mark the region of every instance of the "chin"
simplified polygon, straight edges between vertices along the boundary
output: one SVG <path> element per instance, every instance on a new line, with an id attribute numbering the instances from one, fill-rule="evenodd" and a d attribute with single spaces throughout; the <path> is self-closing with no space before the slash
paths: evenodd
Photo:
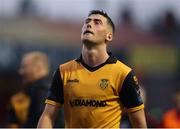
<path id="1" fill-rule="evenodd" d="M 88 38 L 82 38 L 82 42 L 85 43 L 93 43 L 93 41 Z"/>

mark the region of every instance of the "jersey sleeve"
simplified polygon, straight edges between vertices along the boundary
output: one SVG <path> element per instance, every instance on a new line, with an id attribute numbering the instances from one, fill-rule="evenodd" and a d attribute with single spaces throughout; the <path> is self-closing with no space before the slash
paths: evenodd
<path id="1" fill-rule="evenodd" d="M 137 111 L 144 108 L 144 105 L 142 99 L 140 95 L 140 88 L 138 84 L 138 81 L 136 77 L 133 73 L 132 70 L 127 76 L 124 81 L 119 95 L 120 96 L 120 100 L 125 108 L 127 108 L 127 111 L 132 112 Z"/>
<path id="2" fill-rule="evenodd" d="M 48 104 L 54 105 L 57 106 L 62 106 L 62 105 L 64 102 L 63 87 L 62 79 L 61 79 L 59 67 L 55 72 L 53 77 L 50 89 L 49 89 L 47 97 L 45 103 Z"/>

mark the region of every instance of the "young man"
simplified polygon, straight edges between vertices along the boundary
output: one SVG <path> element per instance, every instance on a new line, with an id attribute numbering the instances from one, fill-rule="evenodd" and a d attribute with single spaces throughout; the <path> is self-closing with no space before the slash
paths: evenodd
<path id="1" fill-rule="evenodd" d="M 82 54 L 79 58 L 66 63 L 59 66 L 57 70 L 54 75 L 52 85 L 49 92 L 48 97 L 46 101 L 46 106 L 37 126 L 40 127 L 52 127 L 58 111 L 60 107 L 64 106 L 65 114 L 65 126 L 69 128 L 119 128 L 122 110 L 126 107 L 128 111 L 131 122 L 134 127 L 146 127 L 146 123 L 144 113 L 144 106 L 140 96 L 139 89 L 136 78 L 133 74 L 131 69 L 116 59 L 112 54 L 107 52 L 107 46 L 110 41 L 112 41 L 114 32 L 114 25 L 111 19 L 105 12 L 97 10 L 91 11 L 82 28 L 81 39 L 83 44 L 82 49 Z"/>

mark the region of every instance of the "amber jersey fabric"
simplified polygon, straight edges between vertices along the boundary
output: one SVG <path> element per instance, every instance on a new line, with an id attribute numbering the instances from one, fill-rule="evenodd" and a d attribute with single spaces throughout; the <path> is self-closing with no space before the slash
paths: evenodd
<path id="1" fill-rule="evenodd" d="M 145 107 L 140 96 L 139 87 L 137 82 L 137 78 L 133 74 L 132 69 L 122 63 L 110 54 L 110 56 L 106 62 L 96 67 L 90 67 L 83 62 L 82 56 L 75 60 L 70 61 L 64 64 L 60 65 L 54 75 L 51 87 L 48 94 L 48 98 L 46 99 L 46 103 L 56 106 L 63 106 L 65 115 L 65 126 L 69 128 L 119 128 L 122 112 L 125 106 L 129 112 L 137 111 Z"/>

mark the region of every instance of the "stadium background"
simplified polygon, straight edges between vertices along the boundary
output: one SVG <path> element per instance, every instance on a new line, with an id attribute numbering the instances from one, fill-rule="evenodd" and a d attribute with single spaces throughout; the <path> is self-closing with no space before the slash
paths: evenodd
<path id="1" fill-rule="evenodd" d="M 159 0 L 155 1 L 125 0 L 93 0 L 89 1 L 79 0 L 74 1 L 68 0 L 1 0 L 0 3 L 0 128 L 5 123 L 6 113 L 10 96 L 16 91 L 21 88 L 17 72 L 21 58 L 24 53 L 35 50 L 42 51 L 48 54 L 51 64 L 51 73 L 56 69 L 59 64 L 79 56 L 81 52 L 81 46 L 80 37 L 81 27 L 85 18 L 90 10 L 95 9 L 102 9 L 108 12 L 116 24 L 116 30 L 115 37 L 109 48 L 120 60 L 133 68 L 137 74 L 140 84 L 145 88 L 147 95 L 147 102 L 146 108 L 149 113 L 159 121 L 161 121 L 163 113 L 168 109 L 174 106 L 171 100 L 172 99 L 171 95 L 174 88 L 179 85 L 180 60 L 179 56 L 180 42 L 180 8 L 179 10 L 180 2 L 177 0 Z"/>

